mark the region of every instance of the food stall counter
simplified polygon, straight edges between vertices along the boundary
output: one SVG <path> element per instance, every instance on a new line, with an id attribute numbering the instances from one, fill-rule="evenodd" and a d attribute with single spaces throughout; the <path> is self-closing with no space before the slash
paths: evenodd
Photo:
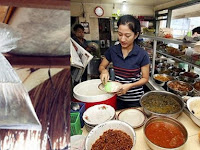
<path id="1" fill-rule="evenodd" d="M 198 136 L 198 135 L 200 131 L 200 127 L 199 127 L 188 117 L 187 113 L 183 112 L 182 112 L 180 116 L 176 119 L 179 121 L 184 125 L 187 130 L 188 134 L 188 139 L 185 145 L 183 150 L 200 149 L 200 140 Z M 136 145 L 134 147 L 135 150 L 150 150 L 150 149 L 147 144 L 146 144 L 144 135 L 143 130 L 143 125 L 142 127 L 135 129 L 134 129 L 136 133 Z M 82 129 L 82 135 L 86 136 L 88 135 L 88 131 L 86 130 L 85 125 Z M 116 114 L 117 115 L 120 111 L 117 111 Z"/>

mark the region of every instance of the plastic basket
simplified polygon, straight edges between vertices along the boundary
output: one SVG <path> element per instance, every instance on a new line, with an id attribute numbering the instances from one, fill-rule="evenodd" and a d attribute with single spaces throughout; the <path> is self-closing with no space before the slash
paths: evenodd
<path id="1" fill-rule="evenodd" d="M 82 134 L 81 126 L 80 119 L 80 113 L 78 112 L 74 112 L 70 113 L 70 122 L 71 136 L 74 135 Z"/>
<path id="2" fill-rule="evenodd" d="M 76 111 L 72 110 L 70 111 L 71 113 L 74 112 L 79 112 L 80 114 L 80 115 L 81 129 L 84 125 L 84 122 L 82 118 L 83 114 L 85 110 L 85 103 L 79 102 L 78 103 L 80 107 L 80 109 Z"/>

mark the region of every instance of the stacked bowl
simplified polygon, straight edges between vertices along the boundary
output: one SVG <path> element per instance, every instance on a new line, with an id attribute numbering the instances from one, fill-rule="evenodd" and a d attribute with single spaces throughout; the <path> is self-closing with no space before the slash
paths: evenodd
<path id="1" fill-rule="evenodd" d="M 86 129 L 88 132 L 92 129 L 99 124 L 100 124 L 107 121 L 115 119 L 115 110 L 112 106 L 104 104 L 98 104 L 100 105 L 95 105 L 87 109 L 83 114 L 83 118 L 85 125 Z"/>

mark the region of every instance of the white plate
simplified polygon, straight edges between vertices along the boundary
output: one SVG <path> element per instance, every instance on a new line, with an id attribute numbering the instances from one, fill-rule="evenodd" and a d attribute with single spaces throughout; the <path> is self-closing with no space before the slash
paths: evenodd
<path id="1" fill-rule="evenodd" d="M 105 84 L 107 85 L 103 85 L 103 83 L 99 84 L 99 86 L 98 86 L 100 90 L 101 90 L 108 93 L 115 93 L 119 91 L 122 85 L 122 83 L 115 81 L 109 81 Z"/>
<path id="2" fill-rule="evenodd" d="M 91 107 L 88 108 L 83 114 L 83 119 L 87 124 L 92 125 L 96 125 L 104 122 L 108 120 L 112 120 L 114 118 L 115 114 L 115 110 L 112 106 L 104 104 L 98 104 L 100 105 L 95 105 Z"/>
<path id="3" fill-rule="evenodd" d="M 146 117 L 142 111 L 138 109 L 133 108 L 129 108 L 129 109 L 122 110 L 118 115 L 117 118 L 118 120 L 123 121 L 129 124 L 134 128 L 136 128 L 140 127 L 145 123 Z"/>

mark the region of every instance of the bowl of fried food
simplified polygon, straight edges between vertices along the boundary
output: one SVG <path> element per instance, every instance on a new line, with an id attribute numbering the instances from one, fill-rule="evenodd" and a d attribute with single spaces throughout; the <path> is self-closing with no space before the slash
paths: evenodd
<path id="1" fill-rule="evenodd" d="M 85 145 L 85 150 L 105 150 L 103 149 L 109 150 L 113 150 L 117 149 L 122 150 L 133 150 L 134 147 L 136 143 L 136 134 L 133 128 L 128 124 L 122 121 L 116 120 L 111 120 L 98 125 L 91 130 L 86 138 Z"/>
<path id="2" fill-rule="evenodd" d="M 173 80 L 174 78 L 172 76 L 165 74 L 154 74 L 153 77 L 154 80 L 158 85 L 163 86 L 169 81 Z"/>

